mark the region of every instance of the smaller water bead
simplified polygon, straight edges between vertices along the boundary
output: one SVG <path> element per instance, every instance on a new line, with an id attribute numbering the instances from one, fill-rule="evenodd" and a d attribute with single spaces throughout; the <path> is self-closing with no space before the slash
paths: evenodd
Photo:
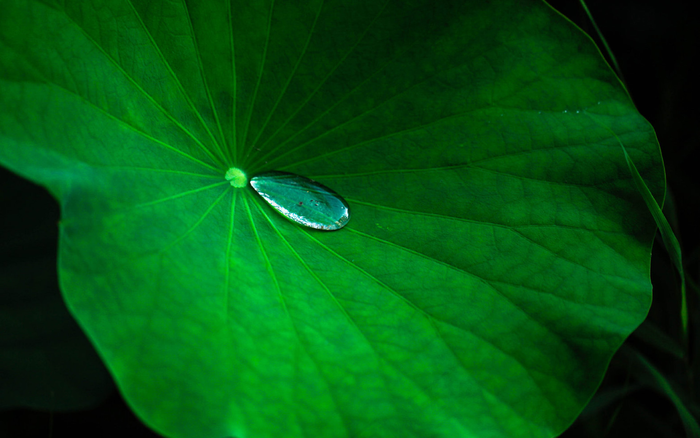
<path id="1" fill-rule="evenodd" d="M 278 212 L 291 221 L 311 228 L 323 230 L 337 230 L 345 226 L 349 220 L 349 207 L 345 200 L 329 188 L 308 178 L 288 172 L 272 171 L 257 175 L 250 180 L 250 184 L 261 197 Z"/>
<path id="2" fill-rule="evenodd" d="M 248 182 L 246 176 L 244 172 L 237 168 L 231 167 L 233 168 L 229 168 L 225 175 L 225 179 L 229 181 L 232 186 L 238 188 L 242 188 L 246 186 Z"/>

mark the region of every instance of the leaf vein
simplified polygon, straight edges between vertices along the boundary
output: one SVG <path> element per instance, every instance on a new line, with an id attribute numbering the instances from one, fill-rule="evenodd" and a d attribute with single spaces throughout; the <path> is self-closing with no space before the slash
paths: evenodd
<path id="1" fill-rule="evenodd" d="M 368 25 L 355 43 L 333 67 L 312 92 L 303 100 L 299 106 L 287 119 L 259 148 L 261 150 L 291 121 L 318 92 L 328 80 L 335 72 L 340 65 L 342 65 L 349 55 L 353 53 L 358 45 L 365 37 L 371 27 L 382 14 L 390 1 L 387 0 L 379 12 Z M 257 166 L 263 160 L 282 148 L 286 144 L 298 135 L 305 131 L 327 114 L 334 108 L 354 93 L 358 89 L 397 58 L 400 53 L 391 58 L 376 71 L 347 93 L 303 128 L 277 146 L 254 162 L 252 166 Z"/>
<path id="2" fill-rule="evenodd" d="M 261 60 L 258 78 L 248 110 L 247 121 L 245 127 L 243 138 L 242 148 L 245 148 L 252 118 L 253 110 L 257 102 L 258 96 L 258 92 L 264 71 L 264 67 L 267 61 L 267 54 L 269 43 L 271 38 L 272 18 L 275 4 L 274 0 L 271 1 L 268 19 L 268 24 L 267 35 L 264 46 L 262 60 Z"/>
<path id="3" fill-rule="evenodd" d="M 225 140 L 222 127 L 219 119 L 218 112 L 214 104 L 211 94 L 206 75 L 204 71 L 199 44 L 195 33 L 191 15 L 187 2 L 187 0 L 182 0 L 183 7 L 187 14 L 188 22 L 193 46 L 197 57 L 199 70 L 203 85 L 210 105 L 221 137 L 221 143 L 215 139 L 208 126 L 205 126 L 224 161 L 226 159 L 226 155 L 222 146 L 221 146 Z"/>
<path id="4" fill-rule="evenodd" d="M 200 113 L 194 105 L 178 76 L 177 76 L 158 45 L 154 39 L 153 35 L 144 22 L 134 5 L 132 0 L 126 0 L 138 20 L 140 25 L 149 39 L 153 48 L 157 53 L 167 70 L 175 81 L 182 95 L 201 124 L 212 140 L 214 144 L 218 147 L 218 143 L 207 125 L 204 121 Z M 222 157 L 215 157 L 213 153 L 202 144 L 202 147 L 207 154 L 211 155 L 214 160 L 224 164 Z M 138 87 L 142 90 L 145 95 L 150 97 L 150 95 L 137 84 Z M 131 79 L 136 84 L 136 81 L 132 78 L 122 69 L 125 75 Z M 166 116 L 170 114 L 163 109 Z M 185 6 L 189 18 L 189 12 L 185 4 Z M 107 55 L 110 59 L 112 58 Z"/>

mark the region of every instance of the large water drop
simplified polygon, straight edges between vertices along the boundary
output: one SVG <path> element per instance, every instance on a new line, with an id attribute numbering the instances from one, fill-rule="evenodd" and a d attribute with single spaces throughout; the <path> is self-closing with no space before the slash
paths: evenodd
<path id="1" fill-rule="evenodd" d="M 271 171 L 257 175 L 250 180 L 250 184 L 265 201 L 281 214 L 292 221 L 311 228 L 323 230 L 337 230 L 345 226 L 349 220 L 349 207 L 345 200 L 329 188 L 317 182 L 305 177 L 291 173 L 276 171 Z"/>

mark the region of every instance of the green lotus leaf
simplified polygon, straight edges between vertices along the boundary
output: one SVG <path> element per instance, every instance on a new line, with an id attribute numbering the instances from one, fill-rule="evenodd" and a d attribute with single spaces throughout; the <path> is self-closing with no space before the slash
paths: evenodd
<path id="1" fill-rule="evenodd" d="M 656 137 L 590 39 L 545 3 L 537 0 L 468 1 L 324 1 L 0 0 L 0 162 L 12 171 L 48 188 L 61 205 L 58 277 L 67 306 L 95 346 L 133 410 L 148 425 L 163 435 L 180 438 L 371 437 L 552 437 L 563 431 L 581 411 L 599 384 L 612 354 L 645 317 L 652 296 L 648 270 L 655 224 L 634 185 L 618 137 L 659 203 L 664 193 L 663 166 Z M 292 172 L 331 188 L 349 204 L 353 219 L 341 230 L 328 232 L 305 228 L 276 213 L 250 186 L 233 187 L 230 167 L 251 176 L 268 171 Z"/>

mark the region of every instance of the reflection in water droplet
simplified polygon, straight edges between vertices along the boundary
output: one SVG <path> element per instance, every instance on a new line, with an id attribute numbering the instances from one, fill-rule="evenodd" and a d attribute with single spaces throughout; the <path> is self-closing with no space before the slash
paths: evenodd
<path id="1" fill-rule="evenodd" d="M 329 188 L 306 177 L 286 172 L 272 171 L 257 175 L 250 180 L 250 184 L 263 199 L 276 210 L 291 221 L 311 228 L 323 230 L 337 230 L 345 226 L 349 220 L 349 207 L 345 200 Z"/>

